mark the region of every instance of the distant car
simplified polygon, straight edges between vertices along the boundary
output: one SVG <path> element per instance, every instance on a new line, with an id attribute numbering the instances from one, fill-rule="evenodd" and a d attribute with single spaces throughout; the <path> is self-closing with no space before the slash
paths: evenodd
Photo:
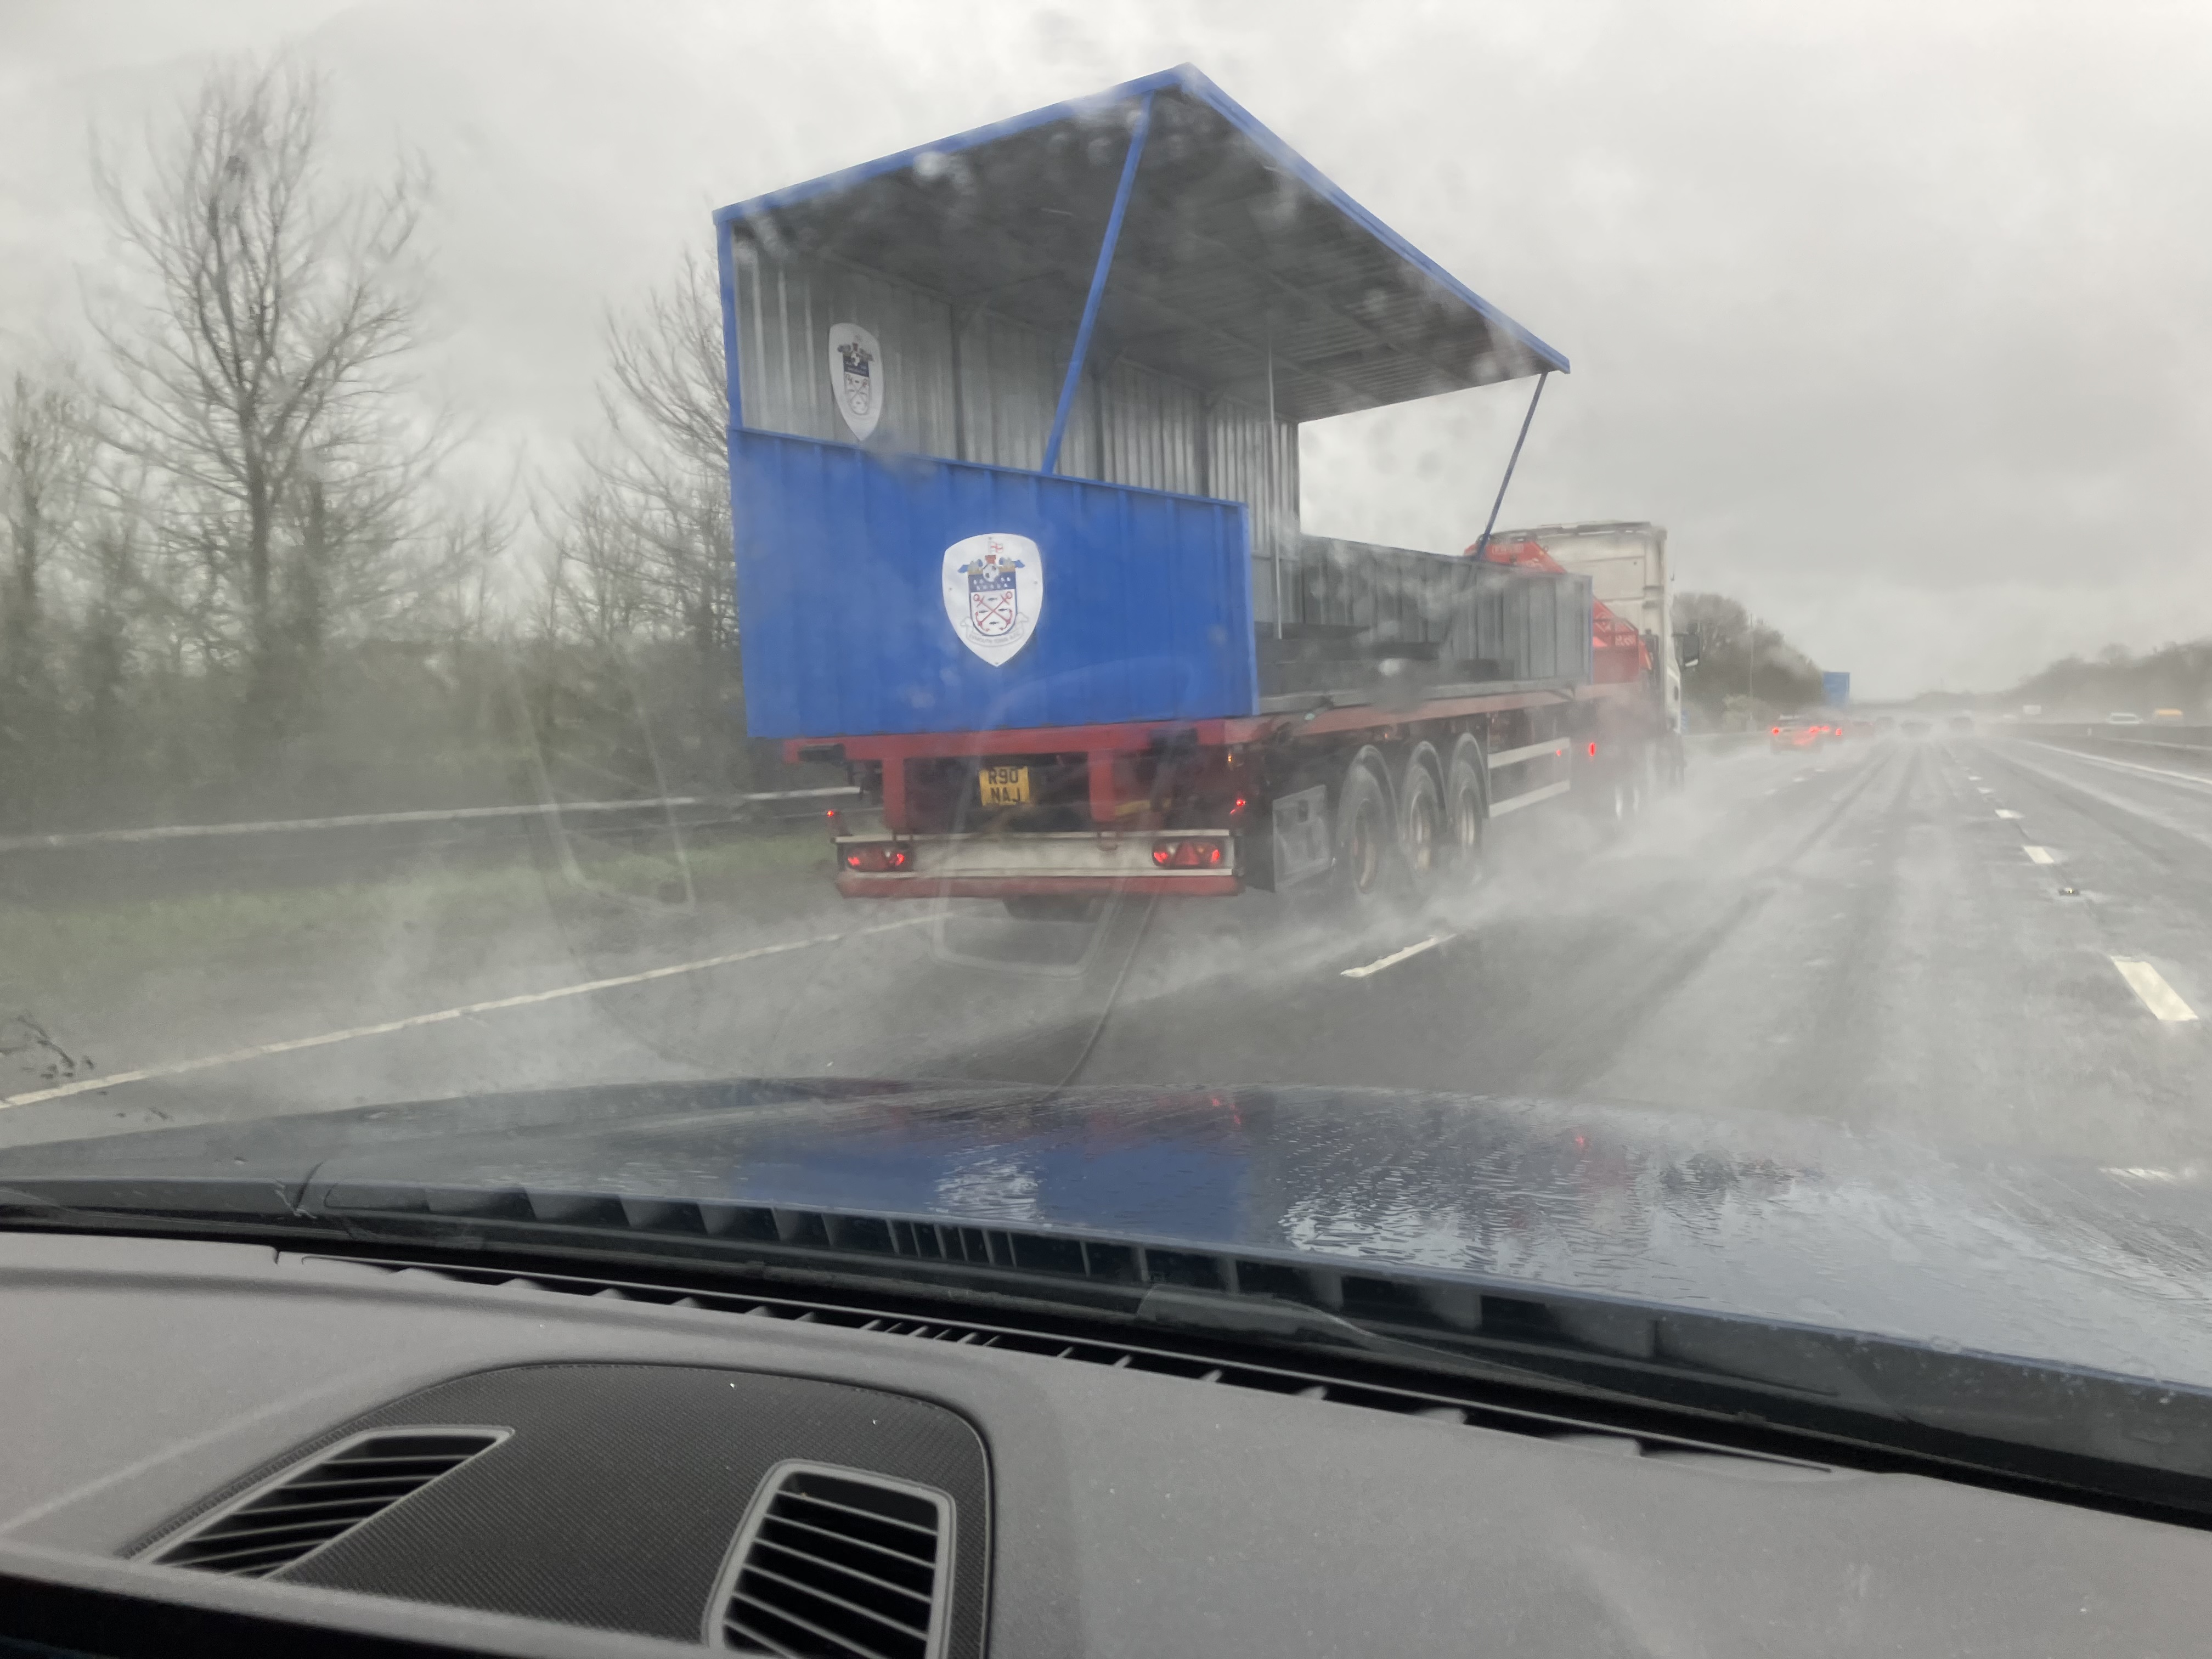
<path id="1" fill-rule="evenodd" d="M 1878 734 L 1893 732 L 1897 728 L 1897 721 L 1894 717 L 1885 714 L 1875 718 L 1873 723 L 1875 732 Z"/>
<path id="2" fill-rule="evenodd" d="M 1830 726 L 1802 715 L 1787 715 L 1781 718 L 1770 727 L 1770 748 L 1777 752 L 1814 749 L 1832 739 L 1832 734 Z"/>
<path id="3" fill-rule="evenodd" d="M 1907 719 L 1902 722 L 1900 729 L 1905 736 L 1916 738 L 1926 735 L 1929 730 L 1929 721 L 1918 719 Z"/>
<path id="4" fill-rule="evenodd" d="M 2152 720 L 2154 724 L 2181 724 L 2185 718 L 2184 712 L 2178 708 L 2160 708 L 2154 711 Z"/>
<path id="5" fill-rule="evenodd" d="M 2112 726 L 2130 726 L 2143 724 L 2141 716 L 2130 712 L 2119 711 L 2109 714 L 2106 718 L 2106 724 Z"/>
<path id="6" fill-rule="evenodd" d="M 1946 725 L 1950 731 L 1972 733 L 1975 729 L 1974 718 L 1970 714 L 1960 713 L 1950 716 Z"/>

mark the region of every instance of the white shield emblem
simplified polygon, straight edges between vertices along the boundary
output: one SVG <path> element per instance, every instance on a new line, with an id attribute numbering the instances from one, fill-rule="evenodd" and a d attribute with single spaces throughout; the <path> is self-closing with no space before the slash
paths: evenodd
<path id="1" fill-rule="evenodd" d="M 1042 554 L 1033 539 L 1002 532 L 968 537 L 945 550 L 942 565 L 943 599 L 946 613 L 957 635 L 969 649 L 993 665 L 1003 665 L 1021 650 L 1033 633 L 1041 615 L 1044 583 Z"/>
<path id="2" fill-rule="evenodd" d="M 858 440 L 865 441 L 876 428 L 883 409 L 886 392 L 884 367 L 879 345 L 872 332 L 854 324 L 841 323 L 831 325 L 828 337 L 830 378 L 834 398 L 846 424 Z"/>

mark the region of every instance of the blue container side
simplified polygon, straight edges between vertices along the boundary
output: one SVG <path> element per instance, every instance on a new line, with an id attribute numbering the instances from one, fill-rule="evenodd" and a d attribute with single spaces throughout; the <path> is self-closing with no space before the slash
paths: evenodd
<path id="1" fill-rule="evenodd" d="M 927 732 L 1244 715 L 1258 710 L 1248 515 L 1243 504 L 919 455 L 875 453 L 842 444 L 741 428 L 729 438 L 748 730 L 762 738 Z M 1042 553 L 1044 593 L 1034 634 L 1014 658 L 995 666 L 969 651 L 946 617 L 942 595 L 942 556 L 952 544 L 984 532 L 1028 536 Z"/>

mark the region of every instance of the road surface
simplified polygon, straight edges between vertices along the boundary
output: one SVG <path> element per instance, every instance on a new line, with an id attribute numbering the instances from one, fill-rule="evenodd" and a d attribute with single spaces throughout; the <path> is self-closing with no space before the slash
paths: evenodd
<path id="1" fill-rule="evenodd" d="M 796 1073 L 1182 1085 L 1301 1082 L 1583 1098 L 1875 1126 L 1947 1145 L 2048 1153 L 2152 1172 L 2212 1169 L 2212 778 L 2005 738 L 1951 735 L 1856 742 L 1808 755 L 1745 750 L 1701 761 L 1686 788 L 1614 841 L 1553 812 L 1500 823 L 1484 881 L 1418 911 L 1385 913 L 1361 929 L 1275 898 L 1118 907 L 1091 925 L 1012 922 L 988 904 L 844 905 L 817 872 L 782 872 L 775 907 L 662 916 L 548 889 L 538 923 L 465 951 L 426 951 L 439 916 L 365 936 L 357 957 L 295 974 L 277 959 L 245 990 L 174 984 L 98 1014 L 39 1011 L 59 1051 L 93 1062 L 11 1081 L 0 1145 L 382 1100 L 649 1077 Z"/>

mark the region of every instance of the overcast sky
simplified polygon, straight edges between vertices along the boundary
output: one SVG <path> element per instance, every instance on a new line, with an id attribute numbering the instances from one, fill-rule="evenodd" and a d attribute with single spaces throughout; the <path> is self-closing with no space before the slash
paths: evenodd
<path id="1" fill-rule="evenodd" d="M 2212 635 L 2212 6 L 2114 3 L 1667 3 L 1237 4 L 747 3 L 726 0 L 0 0 L 0 356 L 65 337 L 106 251 L 84 163 L 89 128 L 126 143 L 172 109 L 213 56 L 290 47 L 330 71 L 340 167 L 374 174 L 403 144 L 427 158 L 440 183 L 428 234 L 440 292 L 436 378 L 494 449 L 550 468 L 592 419 L 600 319 L 709 243 L 712 206 L 1174 64 L 1191 60 L 1388 222 L 1573 360 L 1547 393 L 1504 517 L 1510 522 L 1646 517 L 1668 526 L 1681 585 L 1732 593 L 1871 694 L 2003 685 L 2055 655 Z M 1305 434 L 1310 528 L 1453 550 L 1479 532 L 1525 394 L 1504 386 L 1319 424 Z"/>

